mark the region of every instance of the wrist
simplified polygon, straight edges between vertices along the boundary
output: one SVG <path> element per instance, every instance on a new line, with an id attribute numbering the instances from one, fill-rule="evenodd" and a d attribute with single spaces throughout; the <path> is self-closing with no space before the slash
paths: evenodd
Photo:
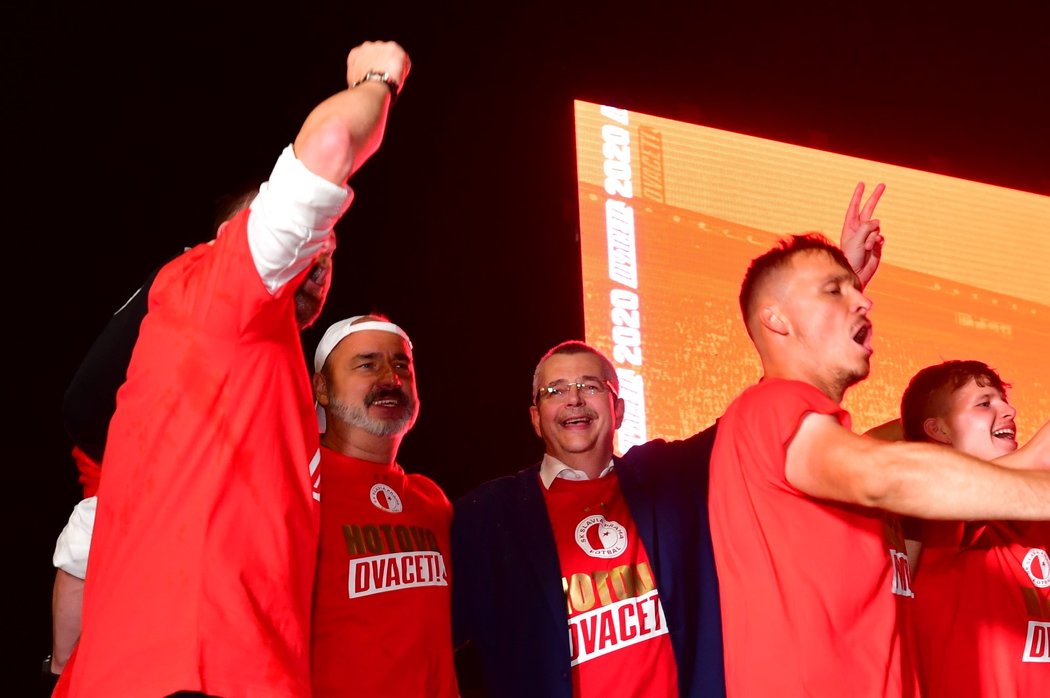
<path id="1" fill-rule="evenodd" d="M 363 77 L 351 84 L 350 89 L 356 88 L 366 82 L 378 82 L 384 84 L 389 90 L 391 97 L 391 105 L 397 98 L 401 89 L 401 85 L 390 73 L 370 70 Z"/>
<path id="2" fill-rule="evenodd" d="M 43 694 L 49 696 L 54 689 L 60 676 L 52 671 L 52 656 L 48 655 L 43 661 L 41 666 L 40 677 Z"/>

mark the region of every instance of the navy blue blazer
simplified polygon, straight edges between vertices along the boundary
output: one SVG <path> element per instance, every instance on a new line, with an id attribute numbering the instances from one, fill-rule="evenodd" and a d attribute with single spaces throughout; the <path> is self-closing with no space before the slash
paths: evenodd
<path id="1" fill-rule="evenodd" d="M 572 690 L 566 604 L 558 556 L 535 464 L 515 474 L 486 482 L 455 502 L 451 536 L 453 632 L 457 648 L 469 642 L 478 656 L 486 694 L 503 698 L 572 698 Z M 725 696 L 719 597 L 707 514 L 708 464 L 716 430 L 713 426 L 685 440 L 670 442 L 659 440 L 632 448 L 615 466 L 620 485 L 655 573 L 677 665 L 680 696 L 701 698 Z"/>

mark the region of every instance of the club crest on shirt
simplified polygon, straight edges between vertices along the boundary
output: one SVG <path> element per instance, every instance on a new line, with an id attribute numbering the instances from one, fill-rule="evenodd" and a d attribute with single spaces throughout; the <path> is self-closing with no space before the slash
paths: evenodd
<path id="1" fill-rule="evenodd" d="M 575 535 L 576 542 L 587 555 L 597 558 L 613 558 L 621 554 L 627 547 L 626 529 L 620 524 L 614 521 L 607 521 L 603 515 L 592 515 L 583 519 L 576 528 Z"/>
<path id="2" fill-rule="evenodd" d="M 1022 561 L 1022 566 L 1034 585 L 1038 588 L 1045 588 L 1050 587 L 1050 556 L 1044 549 L 1038 548 L 1031 548 Z"/>
<path id="3" fill-rule="evenodd" d="M 400 513 L 403 509 L 402 501 L 399 496 L 393 489 L 383 483 L 378 483 L 372 486 L 369 495 L 371 503 L 378 508 L 389 513 Z"/>

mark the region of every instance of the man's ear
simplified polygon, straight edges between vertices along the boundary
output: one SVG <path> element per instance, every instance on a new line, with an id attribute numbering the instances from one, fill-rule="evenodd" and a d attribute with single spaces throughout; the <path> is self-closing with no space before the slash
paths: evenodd
<path id="1" fill-rule="evenodd" d="M 327 382 L 323 374 L 319 371 L 313 375 L 312 381 L 315 399 L 320 406 L 327 407 L 329 403 L 329 397 L 328 393 Z"/>
<path id="2" fill-rule="evenodd" d="M 617 397 L 614 403 L 614 408 L 613 412 L 614 418 L 614 429 L 619 429 L 622 425 L 625 413 L 625 401 L 621 398 Z"/>
<path id="3" fill-rule="evenodd" d="M 530 413 L 531 421 L 535 432 L 540 438 L 544 438 L 540 428 L 540 417 L 538 405 L 532 405 L 530 408 Z"/>
<path id="4" fill-rule="evenodd" d="M 950 433 L 940 418 L 930 417 L 923 421 L 923 431 L 930 440 L 941 444 L 951 445 Z"/>
<path id="5" fill-rule="evenodd" d="M 782 335 L 787 334 L 788 330 L 787 322 L 778 314 L 779 310 L 778 306 L 763 306 L 759 311 L 759 318 L 762 325 L 774 333 Z"/>

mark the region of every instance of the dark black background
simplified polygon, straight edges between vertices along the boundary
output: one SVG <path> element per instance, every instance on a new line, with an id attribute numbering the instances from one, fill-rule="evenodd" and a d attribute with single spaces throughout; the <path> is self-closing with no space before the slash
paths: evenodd
<path id="1" fill-rule="evenodd" d="M 14 553 L 6 593 L 13 649 L 4 654 L 13 695 L 28 695 L 50 640 L 50 553 L 79 491 L 58 409 L 62 391 L 92 338 L 152 267 L 181 246 L 208 239 L 220 198 L 260 182 L 311 106 L 343 86 L 345 53 L 364 39 L 396 39 L 413 57 L 412 75 L 390 118 L 385 144 L 352 181 L 358 198 L 341 223 L 333 292 L 318 327 L 304 335 L 309 351 L 334 319 L 376 309 L 387 313 L 413 336 L 422 406 L 421 420 L 402 446 L 401 464 L 434 477 L 453 498 L 478 482 L 528 465 L 543 451 L 528 422 L 529 384 L 534 363 L 550 344 L 582 336 L 572 104 L 574 98 L 1050 195 L 1050 64 L 1045 3 L 782 3 L 541 3 L 454 2 L 415 9 L 403 4 L 346 2 L 252 3 L 239 0 L 213 3 L 50 3 L 8 8 L 4 31 L 6 147 L 16 155 L 4 176 L 8 287 L 7 350 L 10 498 L 8 532 Z"/>

